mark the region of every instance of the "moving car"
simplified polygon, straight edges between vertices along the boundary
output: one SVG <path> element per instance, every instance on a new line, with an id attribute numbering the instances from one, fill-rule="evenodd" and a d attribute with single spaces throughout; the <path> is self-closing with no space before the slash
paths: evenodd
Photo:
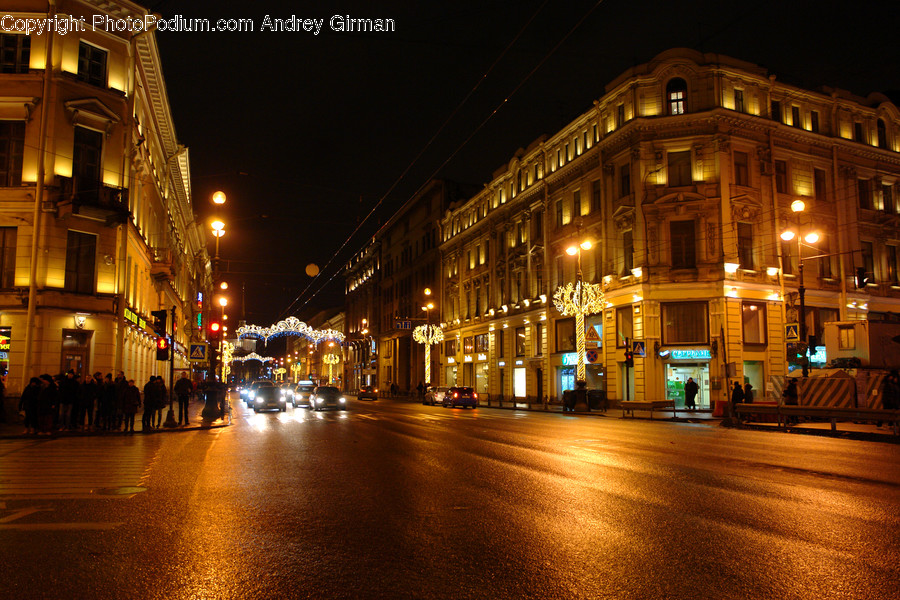
<path id="1" fill-rule="evenodd" d="M 423 404 L 433 405 L 438 404 L 443 402 L 443 399 L 449 390 L 449 388 L 441 386 L 439 387 L 431 387 L 426 393 L 423 400 Z"/>
<path id="2" fill-rule="evenodd" d="M 361 386 L 359 390 L 357 395 L 357 399 L 362 400 L 366 399 L 373 400 L 378 400 L 377 392 L 378 394 L 378 389 L 373 386 Z"/>
<path id="3" fill-rule="evenodd" d="M 242 398 L 247 404 L 249 408 L 251 406 L 251 402 L 250 398 L 254 394 L 257 387 L 262 383 L 266 383 L 274 385 L 270 380 L 260 379 L 262 380 L 257 380 L 251 383 L 249 386 L 242 389 Z"/>
<path id="4" fill-rule="evenodd" d="M 286 404 L 290 403 L 293 405 L 294 384 L 290 382 L 284 382 L 279 385 L 279 392 L 285 399 Z"/>
<path id="5" fill-rule="evenodd" d="M 310 380 L 301 380 L 296 385 L 293 390 L 291 401 L 293 407 L 304 406 L 311 407 L 310 398 L 316 387 L 314 382 Z"/>
<path id="6" fill-rule="evenodd" d="M 257 412 L 268 409 L 273 409 L 282 411 L 286 411 L 286 403 L 285 398 L 277 387 L 270 381 L 260 381 L 255 387 L 248 398 L 250 406 Z"/>
<path id="7" fill-rule="evenodd" d="M 469 387 L 456 386 L 450 387 L 448 391 L 444 396 L 442 400 L 442 406 L 454 408 L 457 406 L 469 406 L 473 408 L 477 408 L 477 399 L 478 397 L 473 388 Z"/>
<path id="8" fill-rule="evenodd" d="M 346 399 L 337 387 L 329 386 L 317 386 L 311 397 L 311 408 L 317 411 L 326 408 L 331 407 L 343 410 L 346 409 Z"/>

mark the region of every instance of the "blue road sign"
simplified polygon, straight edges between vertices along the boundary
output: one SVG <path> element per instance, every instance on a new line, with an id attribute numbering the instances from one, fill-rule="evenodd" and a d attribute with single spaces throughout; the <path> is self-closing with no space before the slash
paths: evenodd
<path id="1" fill-rule="evenodd" d="M 645 341 L 641 340 L 633 341 L 633 346 L 632 351 L 635 356 L 646 357 Z"/>

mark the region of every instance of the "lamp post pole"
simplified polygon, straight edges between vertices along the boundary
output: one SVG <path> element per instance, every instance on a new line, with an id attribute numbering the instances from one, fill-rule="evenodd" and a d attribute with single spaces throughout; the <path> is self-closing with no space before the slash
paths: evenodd
<path id="1" fill-rule="evenodd" d="M 806 345 L 805 355 L 802 361 L 802 377 L 809 377 L 809 354 L 806 315 L 804 278 L 804 265 L 802 257 L 802 247 L 798 235 L 798 286 L 799 308 L 799 334 L 801 343 Z"/>

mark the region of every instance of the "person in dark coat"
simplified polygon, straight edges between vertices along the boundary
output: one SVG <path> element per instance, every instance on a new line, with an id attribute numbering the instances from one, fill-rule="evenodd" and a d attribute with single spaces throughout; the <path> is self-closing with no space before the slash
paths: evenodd
<path id="1" fill-rule="evenodd" d="M 165 382 L 162 376 L 157 376 L 155 382 L 156 388 L 155 423 L 155 427 L 158 428 L 162 426 L 163 413 L 163 409 L 167 406 L 168 402 L 167 398 L 168 394 Z"/>
<path id="2" fill-rule="evenodd" d="M 59 429 L 72 429 L 75 425 L 75 418 L 79 389 L 79 385 L 73 369 L 69 369 L 60 383 L 59 388 L 59 400 L 60 406 Z"/>
<path id="3" fill-rule="evenodd" d="M 128 380 L 123 399 L 124 432 L 128 433 L 134 433 L 135 415 L 141 404 L 141 398 L 140 391 L 135 385 L 134 380 Z"/>
<path id="4" fill-rule="evenodd" d="M 156 376 L 151 376 L 149 380 L 145 385 L 143 389 L 144 402 L 143 404 L 144 410 L 142 416 L 142 430 L 147 431 L 153 428 L 153 416 L 156 409 L 157 395 Z"/>
<path id="5" fill-rule="evenodd" d="M 123 418 L 122 403 L 124 399 L 124 393 L 128 386 L 126 378 L 123 371 L 119 371 L 114 381 L 116 393 L 115 400 L 115 429 L 121 429 Z"/>
<path id="6" fill-rule="evenodd" d="M 97 397 L 97 386 L 94 378 L 90 376 L 85 376 L 84 381 L 80 384 L 78 398 L 78 408 L 76 420 L 76 428 L 80 428 L 82 431 L 93 428 L 94 423 L 93 418 L 95 401 Z"/>
<path id="7" fill-rule="evenodd" d="M 59 402 L 57 385 L 49 374 L 44 374 L 40 376 L 41 384 L 41 389 L 38 395 L 38 403 L 39 435 L 51 435 L 54 428 L 54 417 L 58 414 Z"/>
<path id="8" fill-rule="evenodd" d="M 103 431 L 112 431 L 116 425 L 116 402 L 117 390 L 111 373 L 107 373 L 100 388 L 100 408 L 102 415 L 102 427 Z"/>
<path id="9" fill-rule="evenodd" d="M 181 376 L 174 386 L 174 391 L 178 400 L 178 421 L 179 425 L 189 425 L 188 408 L 190 397 L 193 391 L 193 385 L 187 373 L 183 371 Z"/>
<path id="10" fill-rule="evenodd" d="M 893 410 L 900 408 L 900 372 L 897 370 L 892 370 L 883 382 L 882 403 L 884 409 Z"/>
<path id="11" fill-rule="evenodd" d="M 744 397 L 743 401 L 746 403 L 752 403 L 754 395 L 753 386 L 749 382 L 744 385 Z"/>
<path id="12" fill-rule="evenodd" d="M 731 400 L 733 404 L 743 403 L 744 399 L 744 391 L 739 382 L 735 381 L 733 387 L 731 396 Z"/>
<path id="13" fill-rule="evenodd" d="M 699 391 L 699 386 L 690 376 L 684 386 L 685 398 L 685 408 L 691 410 L 696 410 L 696 397 Z"/>
<path id="14" fill-rule="evenodd" d="M 39 402 L 38 400 L 41 388 L 41 380 L 36 377 L 32 377 L 29 383 L 23 391 L 19 406 L 19 410 L 25 412 L 25 434 L 34 434 L 38 432 Z"/>

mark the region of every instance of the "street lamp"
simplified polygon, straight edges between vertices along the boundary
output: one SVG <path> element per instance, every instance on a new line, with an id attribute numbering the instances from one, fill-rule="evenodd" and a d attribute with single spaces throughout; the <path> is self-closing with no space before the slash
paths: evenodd
<path id="1" fill-rule="evenodd" d="M 586 381 L 585 352 L 586 342 L 584 320 L 585 315 L 598 313 L 602 310 L 604 297 L 601 286 L 584 282 L 581 263 L 581 250 L 591 250 L 592 244 L 588 239 L 566 249 L 566 253 L 571 256 L 577 256 L 576 284 L 569 283 L 558 288 L 554 294 L 554 304 L 559 312 L 565 316 L 575 315 L 576 321 L 577 365 L 576 377 L 578 381 Z"/>
<path id="2" fill-rule="evenodd" d="M 324 356 L 322 361 L 329 365 L 329 374 L 328 383 L 331 384 L 332 382 L 332 367 L 340 362 L 340 356 L 337 354 L 333 354 L 329 353 Z"/>
<path id="3" fill-rule="evenodd" d="M 819 241 L 819 234 L 814 231 L 809 232 L 801 239 L 800 230 L 800 215 L 805 209 L 805 204 L 802 200 L 798 199 L 792 202 L 790 206 L 797 223 L 796 231 L 792 229 L 786 230 L 779 235 L 783 241 L 797 240 L 798 271 L 799 324 L 799 335 L 801 344 L 806 345 L 807 350 L 801 364 L 803 377 L 808 377 L 809 373 L 808 360 L 808 342 L 805 299 L 804 270 L 804 263 L 802 253 L 803 241 L 807 244 L 813 244 Z"/>

